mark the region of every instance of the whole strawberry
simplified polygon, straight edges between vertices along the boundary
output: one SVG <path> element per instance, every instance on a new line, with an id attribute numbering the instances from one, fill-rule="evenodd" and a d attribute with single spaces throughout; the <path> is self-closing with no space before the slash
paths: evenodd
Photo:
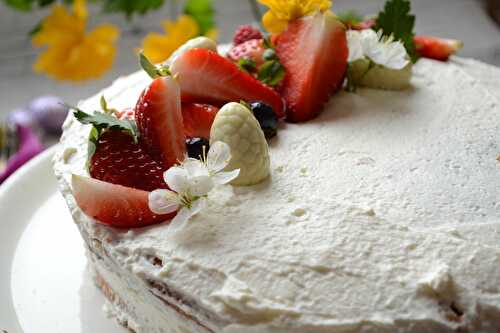
<path id="1" fill-rule="evenodd" d="M 263 39 L 262 35 L 260 31 L 254 27 L 250 25 L 241 25 L 236 31 L 234 36 L 233 39 L 233 43 L 234 45 L 238 45 L 252 39 Z"/>

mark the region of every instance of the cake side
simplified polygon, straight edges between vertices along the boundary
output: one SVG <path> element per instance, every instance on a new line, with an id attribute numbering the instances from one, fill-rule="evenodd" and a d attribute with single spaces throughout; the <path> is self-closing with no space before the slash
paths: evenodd
<path id="1" fill-rule="evenodd" d="M 81 212 L 72 197 L 69 179 L 71 173 L 85 175 L 88 129 L 70 118 L 66 122 L 60 150 L 54 160 L 56 175 L 77 225 L 87 237 L 100 240 L 110 257 L 126 271 L 143 279 L 157 281 L 184 295 L 191 305 L 182 308 L 194 316 L 209 319 L 220 332 L 356 332 L 360 330 L 383 332 L 444 332 L 449 331 L 496 332 L 500 326 L 500 230 L 500 208 L 497 198 L 500 188 L 498 177 L 499 101 L 478 78 L 471 77 L 459 63 L 442 64 L 422 59 L 415 67 L 413 88 L 403 92 L 388 92 L 360 89 L 357 94 L 339 93 L 319 118 L 302 125 L 284 124 L 278 138 L 270 142 L 272 180 L 254 187 L 214 192 L 214 203 L 192 220 L 184 234 L 172 235 L 165 224 L 125 233 L 97 224 Z M 118 81 L 103 93 L 114 108 L 132 106 L 150 79 L 139 73 Z M 84 111 L 98 108 L 98 96 L 79 105 Z M 159 257 L 163 266 L 152 266 L 143 259 L 149 256 Z"/>

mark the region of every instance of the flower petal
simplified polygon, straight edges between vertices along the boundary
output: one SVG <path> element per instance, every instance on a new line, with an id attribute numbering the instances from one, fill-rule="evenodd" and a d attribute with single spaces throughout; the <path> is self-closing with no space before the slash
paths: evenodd
<path id="1" fill-rule="evenodd" d="M 191 208 L 184 207 L 180 209 L 176 215 L 172 220 L 169 225 L 169 229 L 173 232 L 177 232 L 183 229 L 186 225 L 189 219 L 193 216 L 200 212 L 206 205 L 206 198 L 199 198 L 193 202 Z"/>
<path id="2" fill-rule="evenodd" d="M 209 176 L 209 170 L 208 170 L 206 165 L 199 160 L 192 158 L 188 158 L 182 163 L 182 167 L 188 172 L 189 177 L 208 176 Z"/>
<path id="3" fill-rule="evenodd" d="M 210 147 L 207 158 L 207 166 L 210 173 L 215 173 L 223 169 L 227 166 L 231 159 L 231 154 L 229 145 L 221 141 L 215 141 Z"/>
<path id="4" fill-rule="evenodd" d="M 348 62 L 352 62 L 362 58 L 364 57 L 363 49 L 361 39 L 361 35 L 358 31 L 352 30 L 348 30 L 347 33 L 348 48 L 349 50 Z"/>
<path id="5" fill-rule="evenodd" d="M 214 186 L 214 182 L 210 176 L 206 175 L 204 176 L 199 176 L 190 178 L 190 187 L 189 194 L 196 197 L 200 196 L 204 196 L 208 194 L 213 188 Z"/>
<path id="6" fill-rule="evenodd" d="M 269 33 L 279 33 L 285 30 L 288 26 L 288 21 L 284 19 L 280 19 L 270 10 L 263 15 L 262 19 L 262 23 L 263 25 Z"/>
<path id="7" fill-rule="evenodd" d="M 167 214 L 175 211 L 178 209 L 179 205 L 178 195 L 171 191 L 163 189 L 159 189 L 153 191 L 149 193 L 148 198 L 148 205 L 151 211 L 156 214 Z"/>
<path id="8" fill-rule="evenodd" d="M 174 233 L 179 231 L 183 229 L 185 227 L 186 223 L 192 215 L 191 216 L 191 211 L 189 208 L 183 207 L 178 211 L 176 215 L 171 221 L 169 225 L 169 230 Z"/>
<path id="9" fill-rule="evenodd" d="M 186 193 L 190 187 L 189 176 L 186 170 L 181 167 L 175 166 L 170 168 L 164 172 L 164 179 L 170 189 L 178 193 Z"/>
<path id="10" fill-rule="evenodd" d="M 236 169 L 228 172 L 219 172 L 212 176 L 212 179 L 215 184 L 219 185 L 223 185 L 228 183 L 237 178 L 240 172 L 240 169 Z"/>

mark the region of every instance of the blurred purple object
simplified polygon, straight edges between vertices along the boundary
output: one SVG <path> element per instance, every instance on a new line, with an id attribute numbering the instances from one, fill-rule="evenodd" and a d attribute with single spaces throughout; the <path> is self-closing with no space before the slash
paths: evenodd
<path id="1" fill-rule="evenodd" d="M 20 124 L 17 124 L 17 133 L 19 138 L 20 146 L 19 150 L 14 155 L 10 157 L 7 163 L 6 167 L 4 171 L 0 173 L 0 184 L 25 163 L 38 154 L 43 151 L 43 147 L 41 143 L 33 130 L 28 126 L 24 126 Z"/>
<path id="2" fill-rule="evenodd" d="M 16 109 L 8 114 L 7 117 L 7 123 L 14 125 L 31 126 L 33 122 L 32 114 L 31 114 L 29 110 L 25 109 Z"/>
<path id="3" fill-rule="evenodd" d="M 42 96 L 35 99 L 29 104 L 28 108 L 32 113 L 34 118 L 39 126 L 48 133 L 58 135 L 62 133 L 61 127 L 68 113 L 68 108 L 64 104 L 63 100 L 55 96 Z"/>

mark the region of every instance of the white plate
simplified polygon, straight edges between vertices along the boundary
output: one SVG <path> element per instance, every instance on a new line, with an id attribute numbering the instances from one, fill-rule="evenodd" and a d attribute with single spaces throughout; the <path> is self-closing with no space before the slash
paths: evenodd
<path id="1" fill-rule="evenodd" d="M 5 331 L 9 333 L 34 333 L 55 332 L 68 333 L 79 332 L 92 333 L 96 332 L 117 333 L 127 332 L 113 320 L 107 319 L 102 309 L 104 299 L 93 283 L 87 271 L 83 242 L 73 222 L 62 196 L 58 192 L 55 178 L 52 171 L 51 160 L 55 148 L 51 148 L 32 160 L 17 172 L 0 187 L 0 332 Z"/>

